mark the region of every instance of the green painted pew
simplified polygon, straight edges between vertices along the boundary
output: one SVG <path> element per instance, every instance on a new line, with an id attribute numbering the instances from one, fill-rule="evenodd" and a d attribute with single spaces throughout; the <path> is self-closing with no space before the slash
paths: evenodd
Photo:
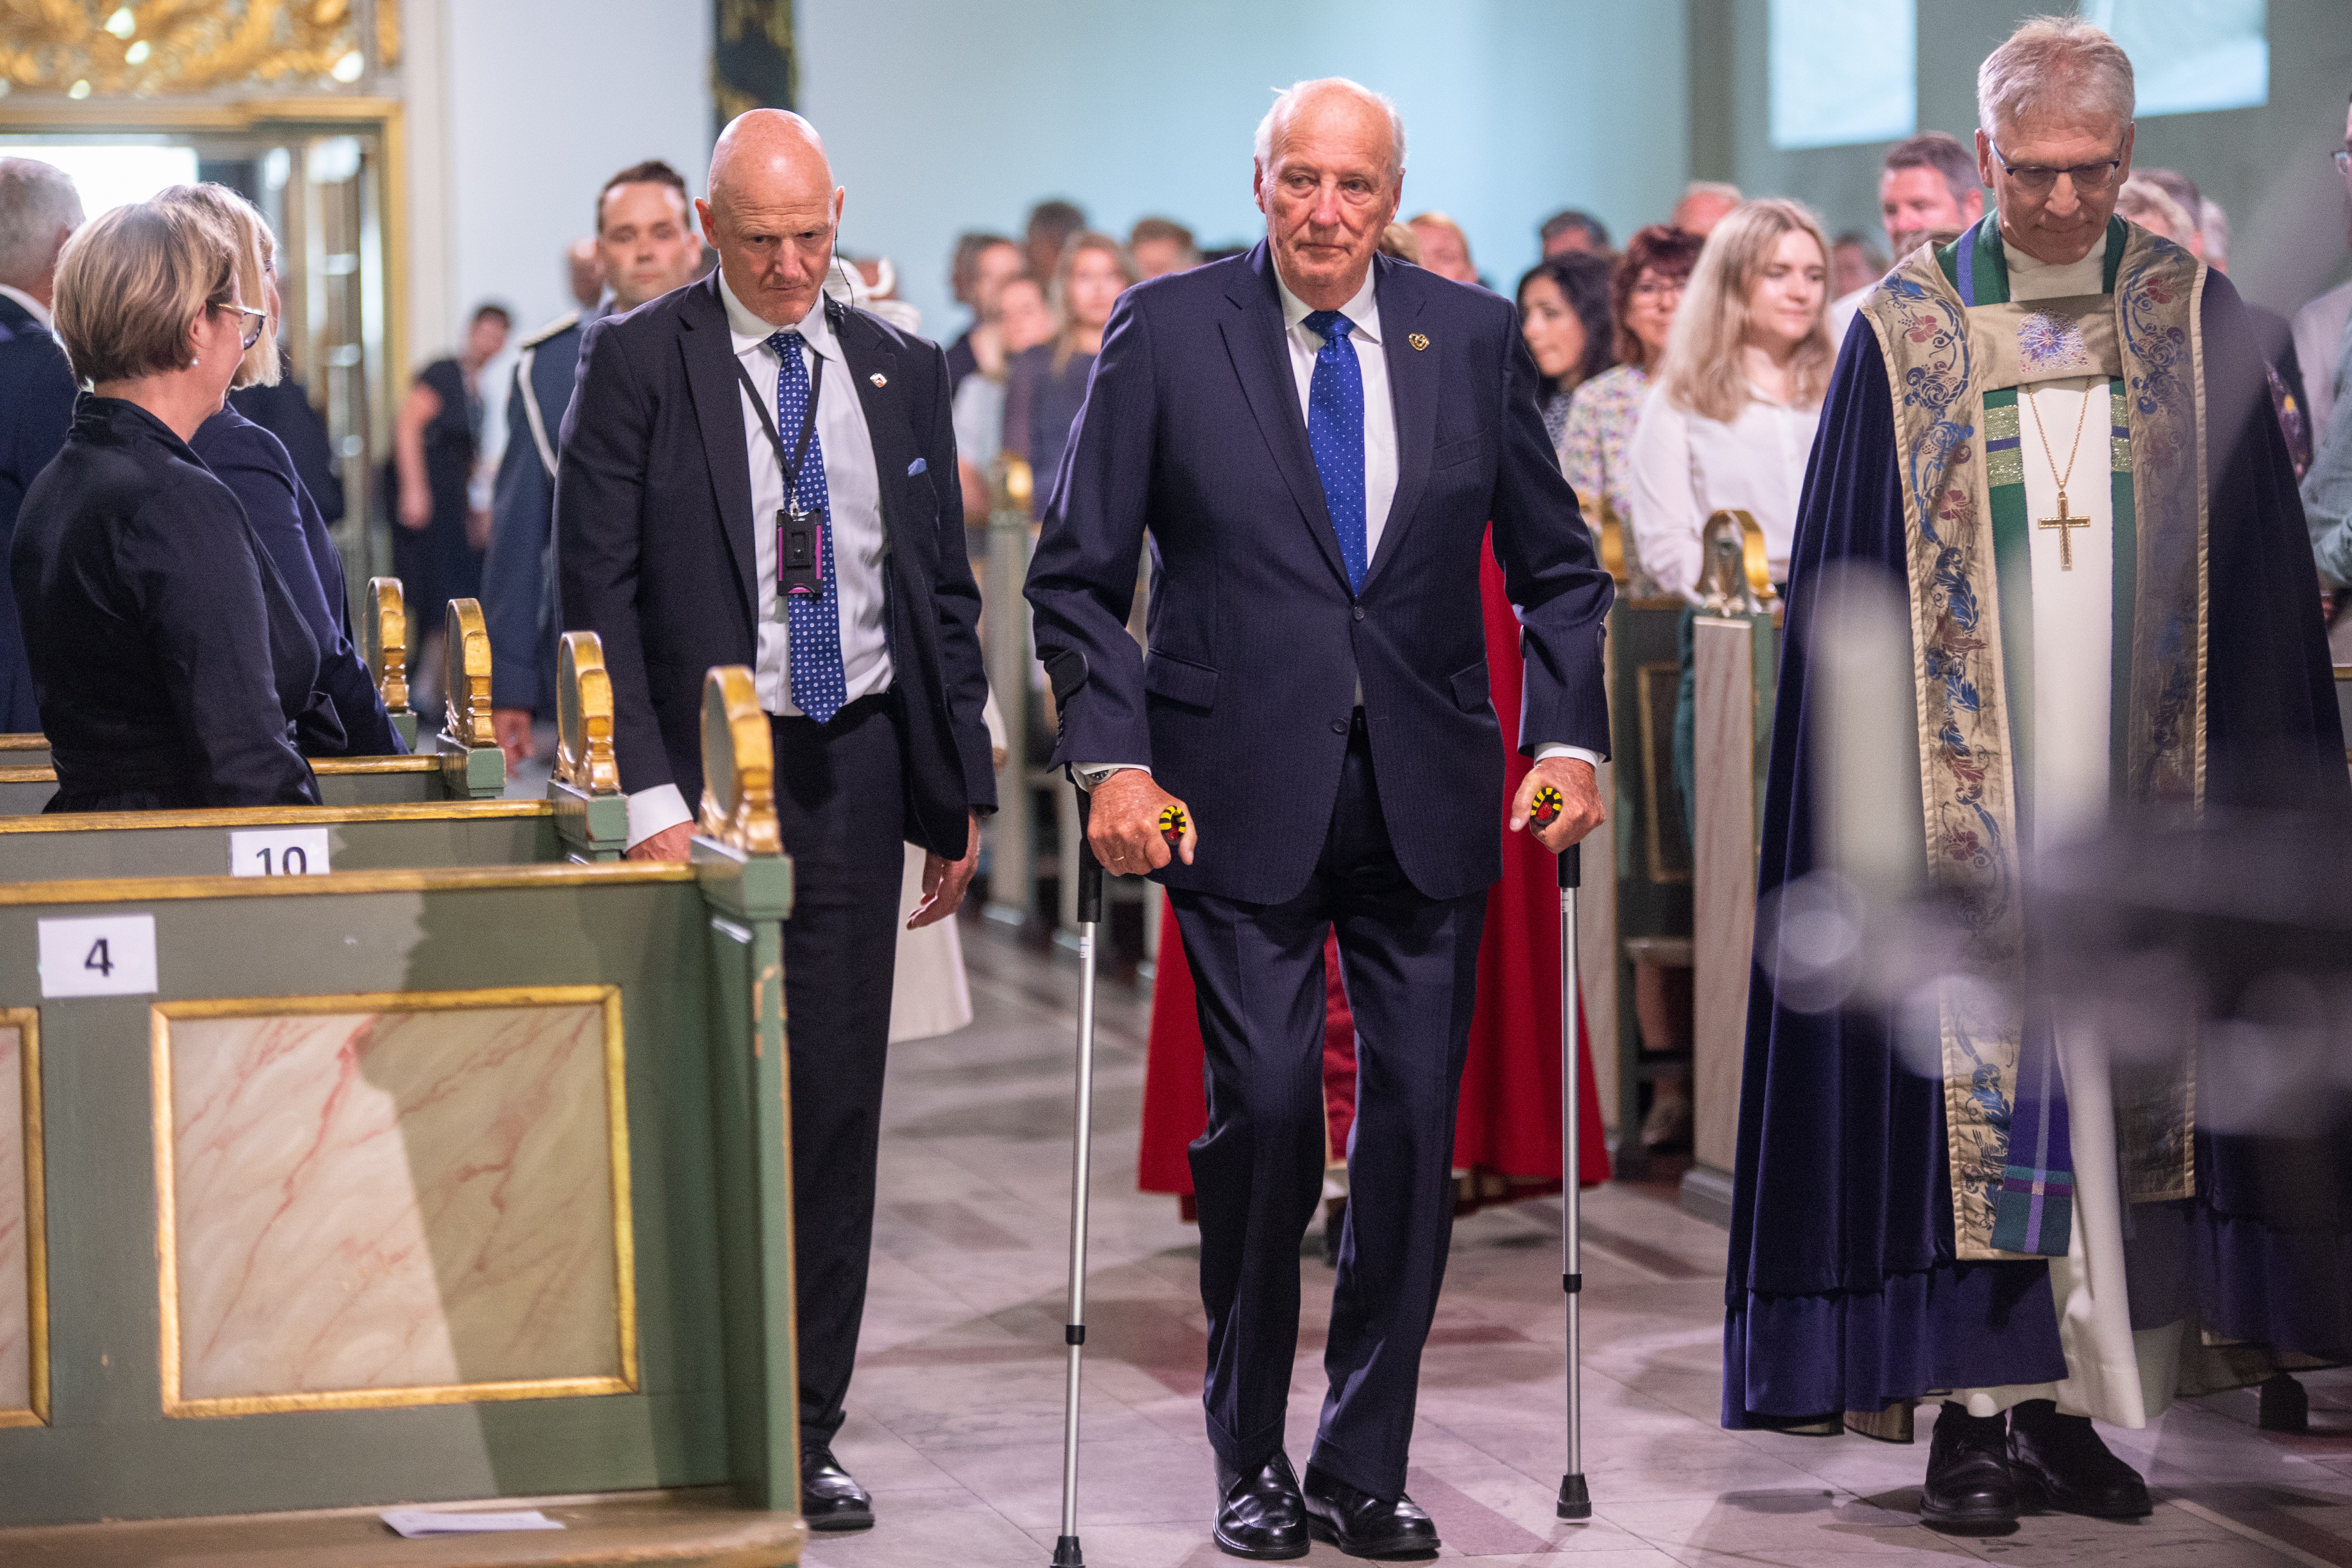
<path id="1" fill-rule="evenodd" d="M 625 843 L 626 811 L 613 752 L 612 692 L 596 635 L 580 631 L 561 640 L 558 661 L 559 751 L 547 800 L 491 799 L 352 805 L 40 815 L 0 816 L 0 882 L 142 876 L 310 876 L 331 871 L 617 860 Z"/>
<path id="2" fill-rule="evenodd" d="M 792 904 L 791 864 L 778 852 L 767 727 L 745 669 L 713 670 L 706 693 L 707 800 L 692 863 L 339 871 L 320 877 L 162 877 L 0 885 L 0 1527 L 728 1484 L 764 1543 L 730 1563 L 795 1563 L 801 1548 L 781 923 Z"/>
<path id="3" fill-rule="evenodd" d="M 415 716 L 410 710 L 406 680 L 406 623 L 396 578 L 372 579 L 362 615 L 362 649 L 387 706 L 414 752 L 400 756 L 312 759 L 323 805 L 332 807 L 499 798 L 505 792 L 505 764 L 490 718 L 491 646 L 478 601 L 450 600 L 446 613 L 444 651 L 445 727 L 418 748 Z M 56 777 L 47 739 L 40 735 L 0 735 L 0 817 L 39 813 L 56 792 Z"/>

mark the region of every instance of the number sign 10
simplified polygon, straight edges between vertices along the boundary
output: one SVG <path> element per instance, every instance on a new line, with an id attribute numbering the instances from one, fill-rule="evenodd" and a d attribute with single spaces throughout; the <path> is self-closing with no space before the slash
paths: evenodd
<path id="1" fill-rule="evenodd" d="M 230 835 L 231 875 L 239 877 L 298 876 L 324 874 L 330 871 L 330 832 L 324 827 L 234 831 Z"/>

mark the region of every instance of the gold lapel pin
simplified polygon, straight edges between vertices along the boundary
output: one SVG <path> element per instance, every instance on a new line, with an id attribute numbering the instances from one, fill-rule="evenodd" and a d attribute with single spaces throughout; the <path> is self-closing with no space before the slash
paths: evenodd
<path id="1" fill-rule="evenodd" d="M 1416 332 L 1409 335 L 1408 342 L 1415 351 L 1425 351 L 1431 341 L 1426 335 Z"/>
<path id="2" fill-rule="evenodd" d="M 877 372 L 872 374 L 868 378 L 871 383 L 877 390 L 887 385 L 887 377 L 881 373 Z"/>

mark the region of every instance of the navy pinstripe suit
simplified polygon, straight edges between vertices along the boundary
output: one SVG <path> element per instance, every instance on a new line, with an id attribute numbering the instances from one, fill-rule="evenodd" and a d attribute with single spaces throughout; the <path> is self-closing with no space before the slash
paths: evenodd
<path id="1" fill-rule="evenodd" d="M 1067 713 L 1055 763 L 1144 762 L 1192 809 L 1201 835 L 1195 863 L 1165 870 L 1199 989 L 1209 1076 L 1209 1130 L 1192 1150 L 1202 1236 L 1202 1281 L 1212 1329 L 1205 1397 L 1211 1442 L 1234 1469 L 1254 1472 L 1279 1447 L 1297 1331 L 1297 1247 L 1320 1190 L 1323 932 L 1336 925 L 1360 1038 L 1359 1115 L 1349 1153 L 1351 1195 L 1326 1361 L 1331 1381 L 1312 1464 L 1379 1497 L 1401 1493 L 1421 1357 L 1450 1240 L 1452 1135 L 1486 889 L 1499 877 L 1504 751 L 1488 687 L 1477 577 L 1486 523 L 1523 622 L 1527 672 L 1519 743 L 1556 742 L 1608 753 L 1601 639 L 1612 595 L 1535 406 L 1536 373 L 1508 300 L 1381 258 L 1372 264 L 1399 449 L 1396 496 L 1360 594 L 1351 594 L 1308 445 L 1267 247 L 1129 290 L 1115 311 L 1050 499 L 1028 584 L 1040 652 L 1084 651 L 1093 679 Z M 1145 533 L 1158 559 L 1146 655 L 1123 630 Z"/>

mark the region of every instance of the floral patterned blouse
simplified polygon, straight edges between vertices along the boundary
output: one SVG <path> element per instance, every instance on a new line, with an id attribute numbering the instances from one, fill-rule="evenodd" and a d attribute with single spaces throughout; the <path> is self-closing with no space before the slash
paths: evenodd
<path id="1" fill-rule="evenodd" d="M 1629 449 L 1651 382 L 1646 371 L 1636 365 L 1621 365 L 1594 377 L 1575 390 L 1559 450 L 1563 473 L 1585 507 L 1603 501 L 1618 521 L 1628 580 L 1627 597 L 1653 597 L 1659 591 L 1633 554 Z"/>

